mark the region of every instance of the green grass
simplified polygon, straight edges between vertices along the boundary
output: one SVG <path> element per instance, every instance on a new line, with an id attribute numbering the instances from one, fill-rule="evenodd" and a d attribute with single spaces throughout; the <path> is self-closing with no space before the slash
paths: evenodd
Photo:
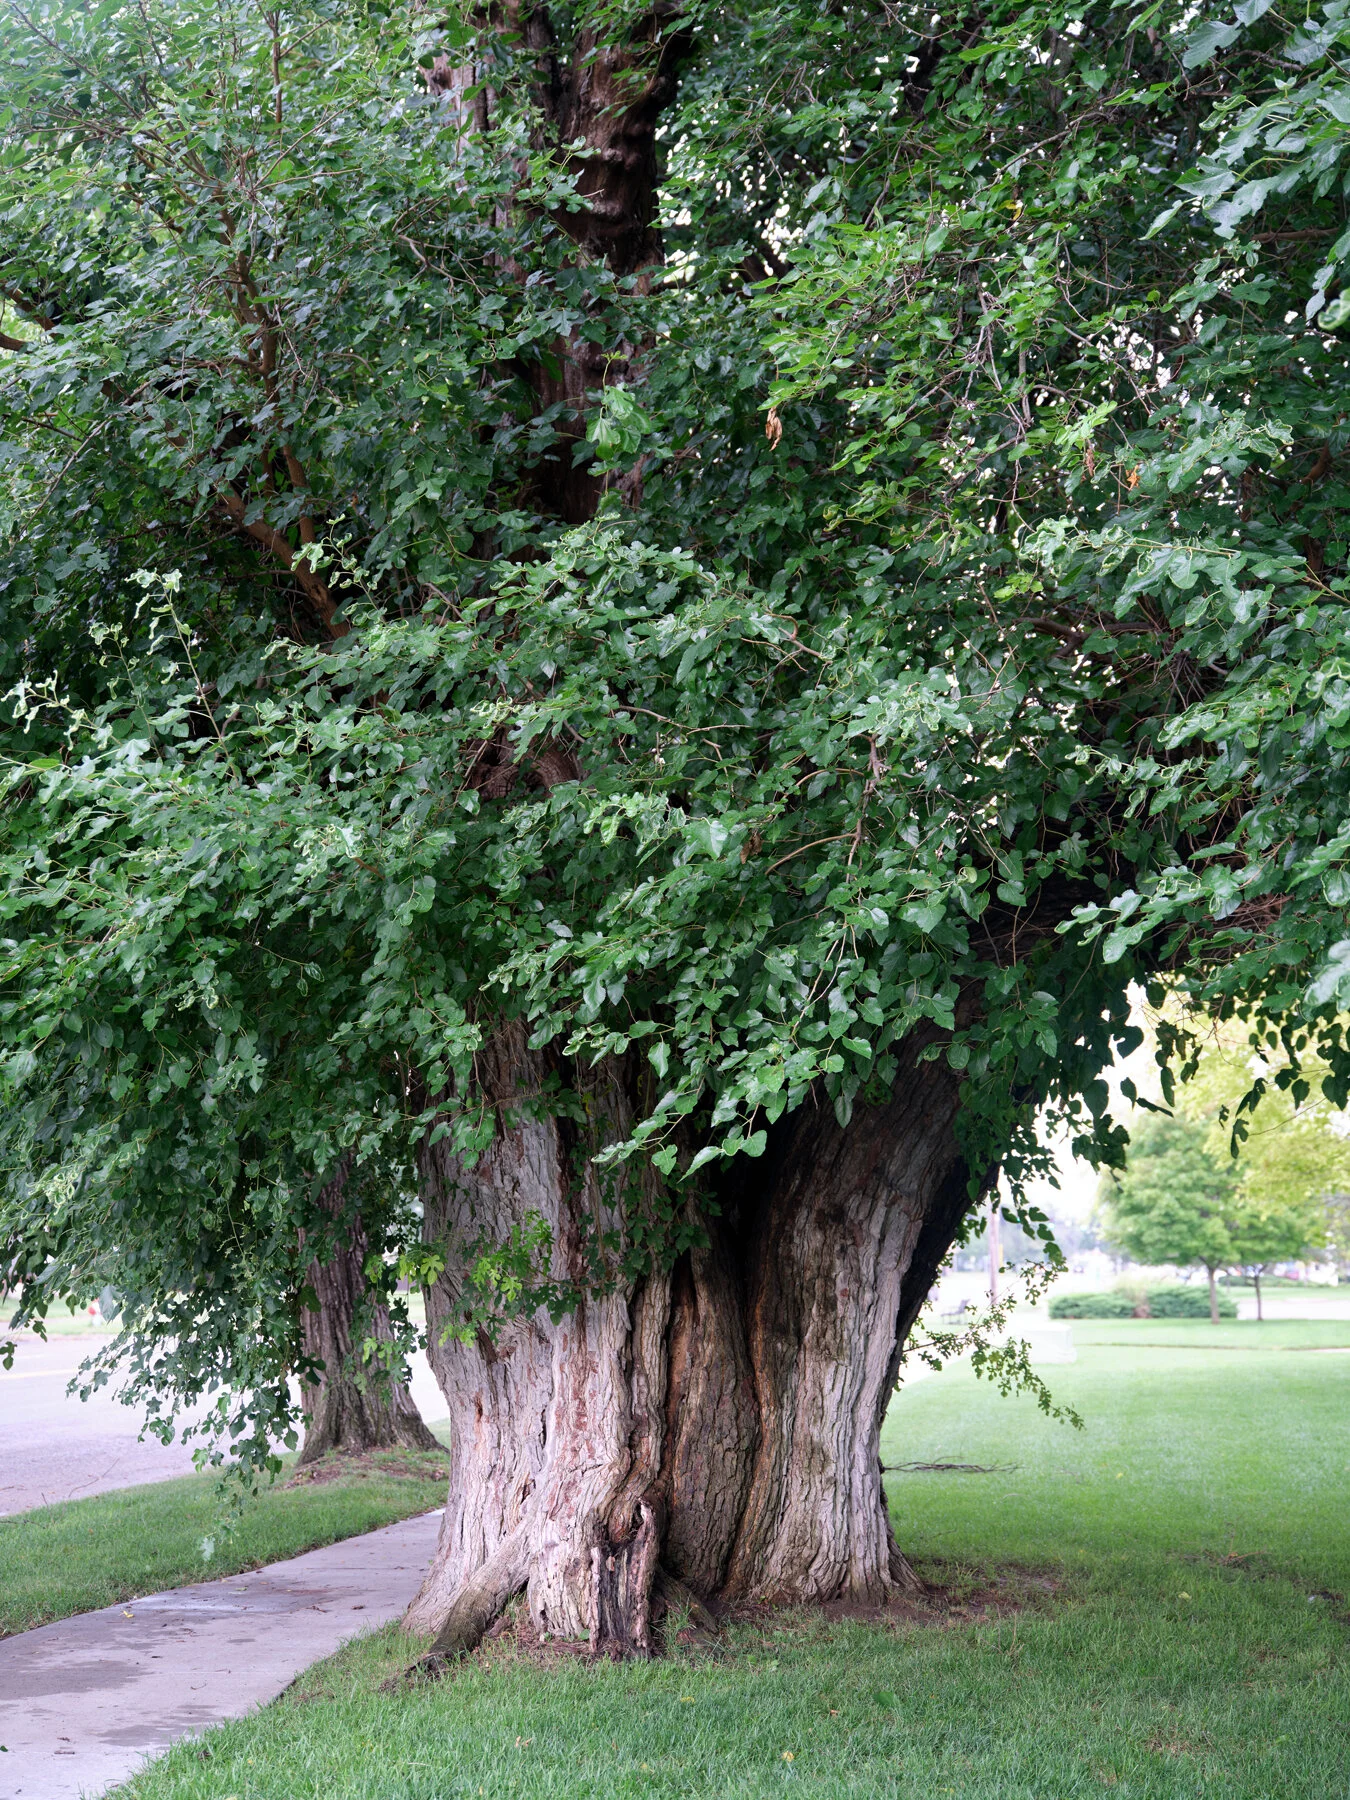
<path id="1" fill-rule="evenodd" d="M 1079 1349 L 1108 1345 L 1229 1350 L 1234 1349 L 1304 1351 L 1350 1349 L 1350 1318 L 1247 1321 L 1224 1320 L 1216 1327 L 1204 1319 L 1167 1320 L 1163 1319 L 1080 1320 L 1064 1321 L 1072 1327 L 1074 1345 Z"/>
<path id="2" fill-rule="evenodd" d="M 395 1452 L 333 1461 L 340 1474 L 294 1487 L 274 1486 L 248 1501 L 236 1516 L 222 1500 L 214 1477 L 188 1477 L 123 1490 L 0 1518 L 0 1637 L 55 1620 L 170 1587 L 233 1574 L 302 1553 L 444 1504 L 445 1486 L 438 1457 Z M 203 1556 L 203 1539 L 214 1540 L 210 1560 Z"/>
<path id="3" fill-rule="evenodd" d="M 929 1578 L 973 1593 L 993 1579 L 1027 1602 L 1015 1616 L 957 1607 L 935 1624 L 834 1624 L 792 1613 L 731 1631 L 718 1654 L 683 1649 L 649 1666 L 535 1668 L 492 1650 L 441 1684 L 386 1694 L 379 1683 L 410 1655 L 394 1629 L 368 1637 L 314 1670 L 274 1707 L 170 1752 L 124 1790 L 137 1800 L 627 1800 L 632 1797 L 960 1800 L 1345 1800 L 1350 1791 L 1350 1632 L 1343 1595 L 1350 1586 L 1350 1361 L 1278 1349 L 1290 1334 L 1218 1356 L 1185 1321 L 1189 1345 L 1094 1343 L 1075 1325 L 1080 1361 L 1044 1372 L 1087 1422 L 1081 1434 L 1047 1420 L 1028 1402 L 1000 1399 L 961 1367 L 914 1386 L 896 1402 L 885 1435 L 885 1460 L 1016 1465 L 996 1475 L 905 1474 L 890 1481 L 897 1532 Z"/>
<path id="4" fill-rule="evenodd" d="M 100 1318 L 91 1318 L 86 1308 L 74 1312 L 63 1301 L 52 1306 L 44 1324 L 48 1336 L 78 1335 L 109 1332 L 112 1328 Z M 0 1327 L 7 1327 L 18 1307 L 18 1301 L 14 1299 L 0 1299 Z"/>

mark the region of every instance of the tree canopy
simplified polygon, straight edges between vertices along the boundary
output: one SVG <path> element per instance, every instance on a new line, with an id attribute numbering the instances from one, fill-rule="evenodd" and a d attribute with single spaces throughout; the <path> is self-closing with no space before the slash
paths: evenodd
<path id="1" fill-rule="evenodd" d="M 462 1330 L 624 1280 L 689 1248 L 801 1107 L 823 1102 L 841 1127 L 891 1094 L 916 1055 L 952 1072 L 972 1203 L 1001 1164 L 1014 1186 L 1042 1165 L 1035 1119 L 1048 1108 L 1096 1158 L 1121 1160 L 1102 1069 L 1133 1044 L 1129 982 L 1179 985 L 1197 1009 L 1249 1020 L 1296 1088 L 1314 1055 L 1337 1106 L 1350 1095 L 1346 661 L 1344 152 L 1350 140 L 1345 8 L 1004 5 L 947 15 L 854 3 L 424 11 L 372 0 L 100 6 L 45 0 L 0 25 L 4 510 L 0 650 L 6 665 L 0 1244 L 28 1311 L 114 1279 L 148 1379 L 235 1379 L 267 1430 L 286 1414 L 300 1231 L 322 1231 L 316 1185 L 348 1153 L 364 1169 L 373 1255 L 422 1279 L 463 1265 Z M 533 1227 L 420 1246 L 414 1161 L 437 1138 L 472 1163 L 504 1128 L 483 1056 L 504 1025 L 556 1062 L 508 1111 L 561 1120 L 623 1222 L 595 1225 L 563 1279 Z M 573 1073 L 621 1057 L 642 1072 L 632 1107 L 608 1113 Z M 1162 1047 L 1170 1076 L 1195 1050 L 1175 1029 Z"/>
<path id="2" fill-rule="evenodd" d="M 1110 1238 L 1119 1248 L 1146 1265 L 1203 1266 L 1211 1272 L 1238 1264 L 1239 1176 L 1233 1165 L 1209 1153 L 1203 1127 L 1184 1119 L 1159 1115 L 1145 1119 L 1134 1133 L 1125 1172 L 1105 1179 L 1102 1190 Z"/>

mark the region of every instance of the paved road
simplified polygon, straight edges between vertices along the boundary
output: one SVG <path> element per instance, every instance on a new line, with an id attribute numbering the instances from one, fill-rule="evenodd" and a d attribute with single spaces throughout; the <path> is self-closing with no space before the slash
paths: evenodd
<path id="1" fill-rule="evenodd" d="M 167 1449 L 154 1440 L 138 1443 L 139 1417 L 103 1389 L 86 1403 L 66 1396 L 66 1386 L 81 1364 L 106 1339 L 85 1335 L 19 1342 L 12 1371 L 0 1371 L 0 1515 L 192 1472 L 191 1448 L 179 1444 Z"/>
<path id="2" fill-rule="evenodd" d="M 177 1443 L 167 1449 L 151 1438 L 138 1443 L 141 1415 L 117 1401 L 106 1387 L 85 1403 L 65 1392 L 82 1361 L 108 1339 L 94 1333 L 19 1342 L 12 1371 L 0 1370 L 0 1515 L 193 1472 L 192 1446 Z M 444 1417 L 444 1402 L 423 1356 L 413 1362 L 413 1395 L 427 1420 Z"/>
<path id="3" fill-rule="evenodd" d="M 247 1574 L 162 1593 L 23 1633 L 0 1643 L 0 1800 L 70 1800 L 102 1794 L 176 1740 L 272 1701 L 304 1668 L 331 1654 L 350 1637 L 400 1616 L 419 1585 L 435 1546 L 441 1515 L 435 1512 Z"/>

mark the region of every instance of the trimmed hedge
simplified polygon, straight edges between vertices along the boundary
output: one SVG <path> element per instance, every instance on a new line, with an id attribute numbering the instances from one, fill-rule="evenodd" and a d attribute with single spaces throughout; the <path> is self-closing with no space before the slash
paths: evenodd
<path id="1" fill-rule="evenodd" d="M 1135 1312 L 1135 1301 L 1129 1296 L 1114 1289 L 1103 1292 L 1060 1295 L 1051 1300 L 1049 1307 L 1050 1318 L 1057 1320 L 1130 1318 Z"/>
<path id="2" fill-rule="evenodd" d="M 1210 1310 L 1208 1288 L 1199 1286 L 1168 1285 L 1148 1290 L 1147 1296 L 1149 1315 L 1154 1318 L 1209 1318 Z M 1220 1290 L 1218 1297 L 1218 1312 L 1221 1319 L 1232 1319 L 1238 1317 L 1236 1303 Z"/>
<path id="3" fill-rule="evenodd" d="M 1103 1292 L 1061 1295 L 1050 1301 L 1049 1314 L 1055 1320 L 1119 1319 L 1137 1316 L 1160 1319 L 1209 1318 L 1208 1287 L 1170 1284 L 1149 1289 L 1142 1301 L 1129 1293 L 1116 1289 Z M 1222 1290 L 1217 1298 L 1220 1319 L 1237 1318 L 1237 1304 Z"/>

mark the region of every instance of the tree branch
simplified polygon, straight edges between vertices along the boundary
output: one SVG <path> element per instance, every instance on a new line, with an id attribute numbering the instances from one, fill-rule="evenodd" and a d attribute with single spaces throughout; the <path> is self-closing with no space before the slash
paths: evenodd
<path id="1" fill-rule="evenodd" d="M 337 640 L 348 634 L 350 627 L 344 622 L 333 622 L 337 607 L 326 584 L 305 558 L 296 556 L 284 535 L 262 519 L 249 520 L 244 500 L 232 488 L 220 490 L 220 502 L 232 521 L 280 563 L 296 580 L 331 638 Z M 309 537 L 304 541 L 313 542 L 312 522 Z"/>

